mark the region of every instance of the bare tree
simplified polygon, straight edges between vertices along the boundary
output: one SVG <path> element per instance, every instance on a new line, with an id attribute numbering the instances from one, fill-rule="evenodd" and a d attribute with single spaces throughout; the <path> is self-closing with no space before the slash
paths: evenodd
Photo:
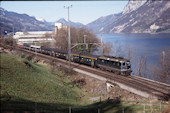
<path id="1" fill-rule="evenodd" d="M 146 68 L 147 70 L 146 65 L 146 60 L 147 62 L 146 56 L 140 56 L 139 58 L 138 65 L 137 76 L 141 76 L 145 77 L 146 75 Z"/>
<path id="2" fill-rule="evenodd" d="M 125 45 L 123 46 L 124 48 L 122 50 L 122 57 L 129 59 L 127 60 L 132 60 L 133 54 L 134 51 L 131 50 L 131 46 L 129 45 Z"/>
<path id="3" fill-rule="evenodd" d="M 122 51 L 122 49 L 120 43 L 117 41 L 115 41 L 113 47 L 114 55 L 115 57 L 119 57 L 121 55 Z"/>
<path id="4" fill-rule="evenodd" d="M 87 36 L 86 41 L 86 43 L 99 43 L 99 39 L 91 32 L 88 30 L 84 28 L 76 29 L 78 28 L 71 27 L 70 32 L 71 30 L 71 44 L 84 43 L 84 35 L 86 35 Z M 62 50 L 67 50 L 68 46 L 67 30 L 65 29 L 59 29 L 56 35 L 55 36 L 56 44 L 56 48 Z M 72 51 L 81 52 L 85 49 L 85 46 L 83 45 L 77 45 L 79 46 L 74 46 L 76 47 L 72 49 Z M 97 48 L 97 46 L 95 45 L 89 45 L 86 51 L 87 52 L 89 53 Z"/>
<path id="5" fill-rule="evenodd" d="M 103 44 L 101 49 L 100 50 L 100 54 L 104 56 L 108 56 L 112 55 L 113 51 L 113 47 L 112 43 L 108 42 Z"/>
<path id="6" fill-rule="evenodd" d="M 1 35 L 0 38 L 0 45 L 6 47 L 4 48 L 8 48 L 12 49 L 13 48 L 8 46 L 14 46 L 16 44 L 16 40 L 15 40 L 10 36 L 5 37 Z"/>
<path id="7" fill-rule="evenodd" d="M 55 44 L 57 49 L 62 50 L 67 50 L 68 46 L 67 42 L 68 43 L 67 35 L 67 31 L 64 29 L 59 29 L 57 33 L 54 38 L 55 38 L 56 42 L 56 44 Z"/>
<path id="8" fill-rule="evenodd" d="M 158 67 L 153 69 L 154 73 L 155 71 L 156 73 L 155 72 L 154 75 L 158 81 L 166 83 L 170 83 L 170 49 L 168 48 L 167 50 L 163 51 L 162 52 L 160 56 L 160 59 Z"/>
<path id="9" fill-rule="evenodd" d="M 133 51 L 129 48 L 131 47 L 126 47 L 125 50 L 126 51 L 124 57 L 128 57 L 126 58 L 129 59 L 133 65 L 132 64 L 133 72 L 134 74 L 138 76 L 141 76 L 147 78 L 148 73 L 146 72 L 148 71 L 147 66 L 148 66 L 147 63 L 147 57 L 143 55 L 141 56 L 137 55 L 136 50 L 133 50 Z"/>

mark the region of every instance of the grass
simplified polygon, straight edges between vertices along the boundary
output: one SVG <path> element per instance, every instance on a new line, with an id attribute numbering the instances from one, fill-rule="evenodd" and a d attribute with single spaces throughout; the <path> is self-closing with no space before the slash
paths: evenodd
<path id="1" fill-rule="evenodd" d="M 128 113 L 133 113 L 137 111 L 143 111 L 143 105 L 136 105 L 124 103 L 121 103 L 119 99 L 117 100 L 106 100 L 101 102 L 97 102 L 93 103 L 88 100 L 91 95 L 90 93 L 85 92 L 79 87 L 75 85 L 66 77 L 65 78 L 61 77 L 62 72 L 58 70 L 54 70 L 56 71 L 51 74 L 50 67 L 34 63 L 23 58 L 6 54 L 0 54 L 0 83 L 1 93 L 0 91 L 1 107 L 1 112 L 6 111 L 11 111 L 17 113 L 23 111 L 35 112 L 35 110 L 43 112 L 52 112 L 67 113 L 70 106 L 72 107 L 72 113 L 86 113 L 88 112 L 97 113 L 99 109 L 103 113 L 122 113 L 122 107 Z M 82 95 L 86 95 L 83 98 Z"/>
<path id="2" fill-rule="evenodd" d="M 25 59 L 20 58 L 18 57 L 5 54 L 0 54 L 1 60 L 0 66 L 1 70 L 1 81 L 0 79 L 1 85 L 1 101 L 7 102 L 5 101 L 9 100 L 11 102 L 15 102 L 15 101 L 19 102 L 23 102 L 28 101 L 26 102 L 46 103 L 59 103 L 66 104 L 70 103 L 74 105 L 79 105 L 80 101 L 86 101 L 84 100 L 80 100 L 79 97 L 81 96 L 82 90 L 77 87 L 70 88 L 69 84 L 68 86 L 64 85 L 62 81 L 60 76 L 56 74 L 51 74 L 49 70 L 44 66 L 33 63 Z M 63 81 L 68 82 L 68 78 Z"/>

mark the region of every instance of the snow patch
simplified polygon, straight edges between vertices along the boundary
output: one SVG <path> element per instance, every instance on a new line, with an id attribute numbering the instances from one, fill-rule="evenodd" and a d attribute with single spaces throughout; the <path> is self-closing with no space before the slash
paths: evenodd
<path id="1" fill-rule="evenodd" d="M 160 28 L 160 26 L 159 26 L 154 23 L 154 25 L 153 23 L 150 27 L 151 30 L 156 30 Z"/>
<path id="2" fill-rule="evenodd" d="M 138 21 L 136 21 L 130 26 L 134 26 Z"/>
<path id="3" fill-rule="evenodd" d="M 111 29 L 110 32 L 113 32 L 114 31 L 115 33 L 119 33 L 125 29 L 125 27 L 128 23 L 125 23 L 122 25 L 117 26 Z M 115 31 L 114 30 L 115 30 Z"/>
<path id="4" fill-rule="evenodd" d="M 36 20 L 43 22 L 47 21 L 46 20 L 42 18 L 36 18 Z"/>
<path id="5" fill-rule="evenodd" d="M 104 28 L 102 27 L 99 31 L 99 32 L 103 31 Z"/>

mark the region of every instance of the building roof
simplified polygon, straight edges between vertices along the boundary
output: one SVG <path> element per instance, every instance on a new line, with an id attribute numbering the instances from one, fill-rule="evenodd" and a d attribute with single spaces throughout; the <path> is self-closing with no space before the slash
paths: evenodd
<path id="1" fill-rule="evenodd" d="M 45 37 L 43 36 L 47 33 L 51 33 L 50 34 L 54 31 L 32 31 L 28 32 L 16 32 L 13 38 L 16 39 L 23 38 L 23 37 L 27 38 L 40 37 Z"/>

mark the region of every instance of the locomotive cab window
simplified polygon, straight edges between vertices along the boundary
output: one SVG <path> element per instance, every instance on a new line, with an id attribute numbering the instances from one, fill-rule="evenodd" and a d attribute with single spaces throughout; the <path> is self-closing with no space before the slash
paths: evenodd
<path id="1" fill-rule="evenodd" d="M 121 63 L 117 62 L 117 66 L 120 66 L 120 64 Z"/>

